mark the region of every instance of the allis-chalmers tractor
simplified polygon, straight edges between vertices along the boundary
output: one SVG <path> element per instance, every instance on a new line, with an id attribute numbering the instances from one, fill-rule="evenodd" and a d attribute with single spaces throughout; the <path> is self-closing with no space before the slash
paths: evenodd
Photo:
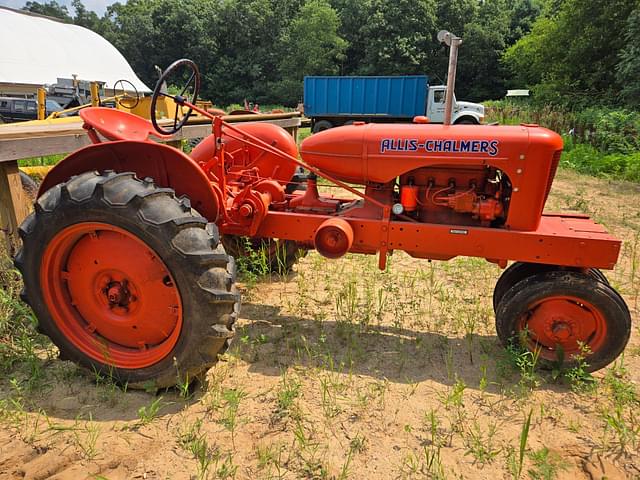
<path id="1" fill-rule="evenodd" d="M 14 259 L 25 280 L 24 297 L 39 318 L 39 328 L 58 346 L 61 356 L 133 386 L 166 387 L 204 373 L 229 346 L 239 309 L 233 255 L 243 254 L 243 238 L 255 246 L 281 249 L 280 260 L 291 266 L 301 251 L 312 249 L 333 260 L 349 253 L 378 254 L 381 269 L 392 251 L 401 250 L 416 258 L 447 260 L 459 255 L 481 257 L 507 268 L 498 280 L 493 295 L 497 334 L 504 345 L 514 342 L 538 354 L 541 362 L 575 364 L 579 354 L 592 372 L 612 362 L 624 349 L 631 331 L 630 311 L 599 269 L 614 268 L 621 243 L 584 215 L 542 213 L 563 150 L 560 136 L 536 125 L 504 126 L 431 125 L 426 118 L 417 117 L 412 124 L 353 124 L 316 134 L 303 141 L 299 153 L 294 139 L 278 126 L 263 123 L 229 124 L 212 115 L 212 133 L 189 154 L 150 139 L 150 134 L 165 140 L 181 129 L 191 111 L 210 115 L 195 105 L 200 81 L 197 67 L 189 60 L 178 60 L 164 72 L 152 96 L 151 122 L 120 111 L 93 107 L 80 112 L 93 144 L 68 156 L 50 171 L 40 188 L 34 211 L 19 228 L 24 246 Z M 185 87 L 173 100 L 189 111 L 168 123 L 158 121 L 155 108 L 164 80 L 181 72 Z M 320 195 L 317 184 L 318 176 L 344 189 L 344 197 Z M 310 172 L 303 180 L 295 174 L 300 166 Z"/>

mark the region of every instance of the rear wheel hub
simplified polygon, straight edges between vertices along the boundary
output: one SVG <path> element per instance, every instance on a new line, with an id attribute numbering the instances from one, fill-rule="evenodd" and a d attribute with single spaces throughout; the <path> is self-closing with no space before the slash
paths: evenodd
<path id="1" fill-rule="evenodd" d="M 130 232 L 112 225 L 97 223 L 80 223 L 65 228 L 54 237 L 46 248 L 41 271 L 43 288 L 50 312 L 58 326 L 77 348 L 94 359 L 124 368 L 142 368 L 157 362 L 170 353 L 177 341 L 182 323 L 182 309 L 180 295 L 170 272 L 156 253 L 147 245 Z"/>

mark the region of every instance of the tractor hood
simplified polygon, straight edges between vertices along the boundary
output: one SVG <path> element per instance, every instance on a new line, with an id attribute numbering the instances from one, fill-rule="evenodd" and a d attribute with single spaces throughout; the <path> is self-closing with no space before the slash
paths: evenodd
<path id="1" fill-rule="evenodd" d="M 303 141 L 300 152 L 305 162 L 342 181 L 361 184 L 370 182 L 386 183 L 405 173 L 424 166 L 435 165 L 452 165 L 459 166 L 483 164 L 504 168 L 509 158 L 517 158 L 528 153 L 531 141 L 543 145 L 551 158 L 553 152 L 562 148 L 562 139 L 554 132 L 535 126 L 500 126 L 413 124 L 355 124 L 331 129 L 314 134 Z"/>

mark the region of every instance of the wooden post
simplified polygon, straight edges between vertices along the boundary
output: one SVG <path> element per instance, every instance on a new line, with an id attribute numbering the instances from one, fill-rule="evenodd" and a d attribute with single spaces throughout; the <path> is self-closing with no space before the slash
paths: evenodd
<path id="1" fill-rule="evenodd" d="M 4 233 L 7 244 L 8 254 L 13 255 L 16 251 L 19 240 L 17 233 L 18 227 L 30 212 L 27 198 L 23 190 L 17 163 L 18 161 L 0 162 L 0 211 L 1 223 L 0 227 Z"/>

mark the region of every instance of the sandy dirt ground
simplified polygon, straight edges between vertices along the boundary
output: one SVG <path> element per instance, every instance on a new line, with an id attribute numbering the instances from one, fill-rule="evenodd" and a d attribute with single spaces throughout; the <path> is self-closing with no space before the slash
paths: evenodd
<path id="1" fill-rule="evenodd" d="M 505 352 L 495 334 L 491 295 L 500 268 L 483 260 L 463 258 L 448 262 L 417 261 L 400 252 L 393 255 L 388 271 L 377 271 L 377 259 L 358 255 L 331 262 L 312 252 L 301 260 L 289 277 L 245 283 L 241 317 L 234 346 L 208 374 L 205 382 L 188 393 L 179 389 L 154 393 L 122 390 L 108 380 L 87 374 L 45 352 L 38 367 L 42 380 L 32 385 L 27 367 L 17 365 L 0 379 L 0 479 L 175 479 L 208 478 L 266 479 L 327 478 L 344 479 L 463 478 L 606 479 L 640 478 L 640 340 L 639 319 L 640 258 L 640 188 L 560 171 L 547 209 L 586 211 L 624 240 L 621 262 L 607 277 L 628 302 L 634 323 L 632 337 L 623 357 L 616 365 L 595 373 L 593 381 L 581 380 L 579 373 L 532 372 L 529 359 Z M 530 417 L 528 436 L 524 427 Z"/>

